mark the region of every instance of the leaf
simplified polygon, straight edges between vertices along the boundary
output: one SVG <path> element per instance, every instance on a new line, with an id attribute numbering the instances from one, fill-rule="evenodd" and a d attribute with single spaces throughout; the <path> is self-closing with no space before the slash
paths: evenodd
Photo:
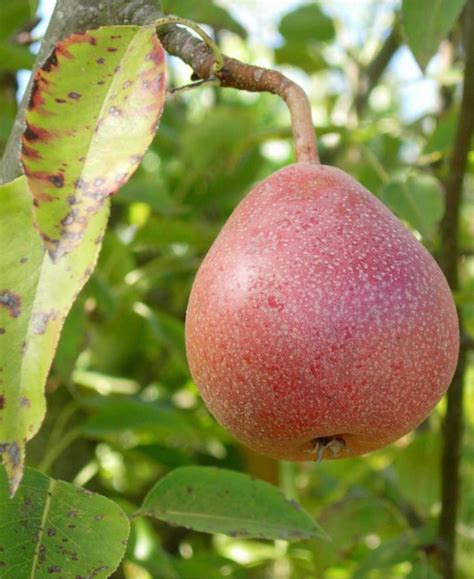
<path id="1" fill-rule="evenodd" d="M 34 17 L 37 7 L 37 1 L 27 0 L 15 0 L 15 2 L 9 2 L 6 0 L 0 0 L 0 39 L 10 38 L 13 33 L 17 32 Z"/>
<path id="2" fill-rule="evenodd" d="M 17 73 L 18 69 L 30 69 L 34 62 L 34 57 L 25 47 L 16 46 L 6 42 L 0 42 L 0 70 Z"/>
<path id="3" fill-rule="evenodd" d="M 191 467 L 176 469 L 159 481 L 147 495 L 140 511 L 142 515 L 152 516 L 169 523 L 208 533 L 221 533 L 236 537 L 251 537 L 271 539 L 296 540 L 318 537 L 327 539 L 327 535 L 317 524 L 296 502 L 287 500 L 278 489 L 265 482 L 252 479 L 248 476 L 237 472 L 209 467 Z"/>
<path id="4" fill-rule="evenodd" d="M 412 442 L 397 455 L 392 465 L 397 488 L 404 497 L 422 516 L 428 517 L 435 507 L 440 495 L 440 477 L 439 468 L 441 453 L 441 444 L 440 435 L 430 432 L 417 433 Z M 414 485 L 419 492 L 413 494 Z"/>
<path id="5" fill-rule="evenodd" d="M 303 69 L 309 74 L 315 73 L 327 66 L 322 53 L 323 44 L 332 41 L 335 35 L 335 29 L 333 23 L 316 4 L 309 4 L 301 7 L 283 17 L 279 26 L 279 30 L 286 42 L 275 50 L 276 62 L 280 64 L 289 64 Z"/>
<path id="6" fill-rule="evenodd" d="M 420 67 L 424 71 L 428 63 L 437 50 L 440 43 L 450 30 L 458 17 L 466 0 L 403 0 L 402 7 L 402 19 L 404 31 L 408 44 Z"/>
<path id="7" fill-rule="evenodd" d="M 201 22 L 218 30 L 226 29 L 244 38 L 247 36 L 246 31 L 237 20 L 232 17 L 229 12 L 222 7 L 217 5 L 211 0 L 200 0 L 197 2 L 194 0 L 163 0 L 162 5 L 165 13 L 171 14 L 183 17 L 194 21 Z"/>
<path id="8" fill-rule="evenodd" d="M 279 30 L 286 40 L 295 40 L 301 42 L 313 40 L 320 42 L 329 42 L 334 38 L 335 30 L 332 20 L 327 16 L 323 12 L 316 4 L 307 4 L 285 15 L 282 19 L 279 26 Z"/>
<path id="9" fill-rule="evenodd" d="M 416 550 L 416 544 L 414 538 L 413 533 L 407 532 L 392 540 L 382 544 L 371 552 L 360 564 L 353 575 L 353 579 L 365 579 L 370 575 L 370 571 L 377 569 L 377 570 L 386 569 L 403 562 L 410 561 L 414 558 Z"/>
<path id="10" fill-rule="evenodd" d="M 46 253 L 33 223 L 31 197 L 25 178 L 21 177 L 15 181 L 0 187 L 0 294 L 0 450 L 10 478 L 12 493 L 17 488 L 22 476 L 25 442 L 34 436 L 42 423 L 45 411 L 44 386 L 64 320 L 76 296 L 91 274 L 96 262 L 109 211 L 109 204 L 105 203 L 99 212 L 92 218 L 78 247 L 56 265 Z"/>
<path id="11" fill-rule="evenodd" d="M 444 209 L 443 195 L 441 185 L 437 179 L 430 175 L 418 174 L 410 174 L 405 180 L 395 179 L 386 184 L 381 191 L 381 199 L 399 218 L 405 220 L 427 240 L 431 240 L 436 232 L 437 225 L 443 215 Z"/>
<path id="12" fill-rule="evenodd" d="M 74 248 L 80 241 L 89 220 L 100 208 L 108 196 L 116 192 L 135 171 L 154 136 L 163 107 L 165 92 L 165 61 L 164 51 L 157 38 L 153 27 L 113 26 L 70 36 L 59 43 L 41 69 L 36 72 L 23 138 L 22 159 L 29 186 L 35 198 L 35 219 L 49 253 L 56 260 Z"/>
<path id="13" fill-rule="evenodd" d="M 181 410 L 161 404 L 130 398 L 116 398 L 108 397 L 107 399 L 99 398 L 89 403 L 89 409 L 96 412 L 81 425 L 81 432 L 86 436 L 96 438 L 104 438 L 121 434 L 126 430 L 130 430 L 138 434 L 147 433 L 155 439 L 160 440 L 171 446 L 186 446 L 196 449 L 202 447 L 204 443 L 198 429 L 194 427 L 191 415 Z"/>
<path id="14" fill-rule="evenodd" d="M 292 42 L 283 45 L 275 50 L 275 60 L 277 64 L 286 64 L 303 69 L 307 74 L 312 74 L 322 70 L 327 67 L 327 63 L 321 54 L 320 47 L 317 43 L 308 43 Z"/>
<path id="15" fill-rule="evenodd" d="M 129 523 L 122 509 L 113 502 L 99 495 L 65 482 L 54 480 L 32 469 L 26 468 L 24 478 L 14 499 L 8 498 L 8 483 L 4 470 L 0 466 L 0 573 L 2 577 L 39 579 L 47 576 L 104 578 L 110 576 L 117 567 L 124 554 L 129 533 Z"/>

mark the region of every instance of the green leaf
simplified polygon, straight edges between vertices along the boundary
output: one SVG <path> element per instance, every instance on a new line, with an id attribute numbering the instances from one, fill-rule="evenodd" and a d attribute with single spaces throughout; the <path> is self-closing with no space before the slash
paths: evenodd
<path id="1" fill-rule="evenodd" d="M 450 30 L 458 17 L 466 0 L 403 0 L 402 9 L 402 19 L 404 31 L 408 44 L 420 67 L 424 71 L 428 63 L 437 50 L 440 43 Z"/>
<path id="2" fill-rule="evenodd" d="M 0 43 L 0 70 L 12 72 L 15 72 L 20 69 L 30 69 L 34 62 L 34 55 L 25 48 L 23 47 L 13 45 L 7 42 Z"/>
<path id="3" fill-rule="evenodd" d="M 392 540 L 384 543 L 372 551 L 361 563 L 353 575 L 353 579 L 365 579 L 370 575 L 370 571 L 377 569 L 377 570 L 386 569 L 403 562 L 411 560 L 415 555 L 416 543 L 412 532 L 407 532 Z"/>
<path id="4" fill-rule="evenodd" d="M 288 64 L 302 69 L 309 74 L 312 74 L 322 70 L 328 66 L 320 51 L 320 46 L 316 43 L 302 43 L 297 41 L 285 44 L 275 50 L 275 60 L 277 64 Z"/>
<path id="5" fill-rule="evenodd" d="M 326 66 L 325 60 L 321 53 L 324 43 L 332 41 L 335 35 L 335 29 L 332 20 L 326 16 L 316 4 L 309 4 L 301 7 L 283 17 L 280 23 L 279 30 L 285 40 L 284 44 L 275 50 L 275 59 L 278 64 L 289 64 L 303 69 L 309 74 L 317 72 Z"/>
<path id="6" fill-rule="evenodd" d="M 154 136 L 163 107 L 165 92 L 165 61 L 164 50 L 157 38 L 153 27 L 115 26 L 73 35 L 60 42 L 41 69 L 36 72 L 23 138 L 22 159 L 29 186 L 35 197 L 35 219 L 50 255 L 56 260 L 79 244 L 89 220 L 100 208 L 108 196 L 116 192 L 135 171 Z"/>
<path id="7" fill-rule="evenodd" d="M 318 537 L 327 539 L 327 535 L 317 524 L 296 502 L 286 500 L 279 490 L 266 482 L 255 480 L 246 475 L 232 471 L 208 467 L 183 467 L 173 471 L 158 482 L 148 494 L 139 513 L 152 516 L 164 521 L 207 533 L 221 533 L 236 537 L 251 537 L 271 539 L 296 540 Z"/>
<path id="8" fill-rule="evenodd" d="M 440 474 L 439 469 L 441 449 L 440 435 L 430 432 L 417 433 L 413 441 L 398 454 L 392 465 L 397 487 L 402 494 L 421 515 L 428 517 L 432 513 L 439 498 L 440 488 Z M 412 492 L 415 485 L 418 493 Z"/>
<path id="9" fill-rule="evenodd" d="M 173 447 L 178 446 L 184 446 L 197 449 L 203 446 L 204 442 L 199 435 L 198 429 L 194 428 L 191 415 L 163 404 L 154 403 L 130 398 L 115 398 L 109 397 L 105 399 L 100 398 L 88 403 L 89 409 L 95 413 L 81 425 L 81 431 L 85 436 L 96 438 L 105 438 L 118 435 L 127 430 L 140 434 L 150 434 L 155 440 L 160 440 Z"/>
<path id="10" fill-rule="evenodd" d="M 163 0 L 162 5 L 165 13 L 171 14 L 183 17 L 194 21 L 201 22 L 218 30 L 226 29 L 244 38 L 247 36 L 245 28 L 242 27 L 239 22 L 232 17 L 227 10 L 217 5 L 211 0 L 199 0 L 199 3 L 194 0 Z"/>
<path id="11" fill-rule="evenodd" d="M 14 499 L 8 498 L 8 482 L 4 470 L 0 466 L 0 575 L 5 578 L 43 578 L 48 576 L 105 578 L 110 576 L 117 567 L 124 554 L 129 533 L 129 523 L 122 509 L 113 502 L 99 495 L 65 482 L 54 480 L 32 469 L 26 469 L 24 478 Z"/>
<path id="12" fill-rule="evenodd" d="M 109 211 L 109 204 L 105 203 L 99 212 L 92 218 L 78 247 L 58 263 L 54 263 L 45 251 L 37 232 L 33 225 L 31 195 L 27 187 L 25 178 L 21 177 L 15 181 L 0 187 L 0 268 L 2 275 L 0 286 L 0 366 L 1 370 L 0 391 L 0 449 L 11 481 L 12 493 L 16 488 L 22 476 L 25 442 L 33 437 L 39 429 L 45 413 L 44 386 L 64 320 L 76 296 L 91 274 L 96 262 Z"/>
<path id="13" fill-rule="evenodd" d="M 34 17 L 37 7 L 37 0 L 15 0 L 15 2 L 8 2 L 8 0 L 0 0 L 0 39 L 10 38 L 14 33 L 19 31 L 21 27 L 28 23 Z"/>
<path id="14" fill-rule="evenodd" d="M 324 14 L 322 10 L 315 4 L 309 4 L 301 7 L 283 17 L 279 26 L 279 30 L 286 40 L 295 40 L 301 42 L 309 41 L 328 42 L 334 38 L 335 30 L 332 20 Z"/>
<path id="15" fill-rule="evenodd" d="M 433 176 L 421 174 L 410 174 L 405 180 L 395 179 L 387 183 L 383 188 L 380 196 L 383 202 L 401 219 L 406 221 L 421 234 L 425 240 L 431 240 L 436 232 L 437 225 L 443 215 L 444 207 L 442 188 L 440 182 Z"/>

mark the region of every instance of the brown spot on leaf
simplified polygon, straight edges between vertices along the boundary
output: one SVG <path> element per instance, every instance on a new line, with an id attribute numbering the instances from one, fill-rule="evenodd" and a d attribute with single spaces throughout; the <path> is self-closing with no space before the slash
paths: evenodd
<path id="1" fill-rule="evenodd" d="M 42 158 L 39 152 L 39 151 L 36 150 L 28 146 L 24 143 L 23 142 L 22 151 L 23 156 L 29 158 L 27 159 L 41 160 Z"/>
<path id="2" fill-rule="evenodd" d="M 67 103 L 67 100 L 62 98 L 55 98 L 55 102 L 59 104 L 62 104 Z"/>
<path id="3" fill-rule="evenodd" d="M 113 47 L 108 47 L 107 50 L 109 52 L 116 52 L 117 50 L 117 48 Z"/>
<path id="4" fill-rule="evenodd" d="M 5 405 L 5 399 L 4 395 L 0 395 L 0 410 L 4 409 Z"/>
<path id="5" fill-rule="evenodd" d="M 24 396 L 21 396 L 20 399 L 20 406 L 24 408 L 29 408 L 31 407 L 31 403 L 29 398 Z"/>
<path id="6" fill-rule="evenodd" d="M 20 263 L 23 264 L 28 262 L 28 257 L 24 256 L 26 257 L 22 257 L 20 260 Z"/>
<path id="7" fill-rule="evenodd" d="M 96 63 L 101 64 L 105 63 L 105 59 L 103 57 L 99 57 L 101 58 L 96 59 Z"/>
<path id="8" fill-rule="evenodd" d="M 68 95 L 71 99 L 75 100 L 79 100 L 80 99 L 82 95 L 81 94 L 74 91 L 72 91 L 68 93 Z"/>
<path id="9" fill-rule="evenodd" d="M 79 35 L 78 34 L 74 34 L 65 41 L 58 43 L 56 47 L 56 52 L 61 56 L 66 59 L 70 60 L 74 59 L 74 55 L 68 50 L 67 46 L 76 42 Z M 74 39 L 71 38 L 74 37 Z M 72 42 L 70 41 L 73 40 Z"/>
<path id="10" fill-rule="evenodd" d="M 49 176 L 48 180 L 57 188 L 62 188 L 64 185 L 64 174 L 62 173 L 57 173 L 59 174 Z"/>
<path id="11" fill-rule="evenodd" d="M 41 78 L 38 72 L 33 81 L 28 106 L 29 110 L 35 109 L 43 105 L 45 101 L 40 92 L 41 88 L 40 86 Z"/>
<path id="12" fill-rule="evenodd" d="M 20 296 L 6 289 L 0 291 L 0 307 L 4 307 L 8 310 L 11 317 L 16 318 L 20 315 L 21 311 L 21 300 Z"/>
<path id="13" fill-rule="evenodd" d="M 54 50 L 51 55 L 47 58 L 42 67 L 43 70 L 47 72 L 51 71 L 52 68 L 58 66 L 58 60 L 56 50 Z"/>
<path id="14" fill-rule="evenodd" d="M 48 323 L 53 320 L 56 320 L 58 316 L 58 312 L 53 309 L 46 312 L 33 312 L 31 320 L 33 331 L 36 335 L 41 335 L 45 333 Z"/>
<path id="15" fill-rule="evenodd" d="M 23 134 L 24 139 L 28 141 L 35 141 L 40 140 L 46 142 L 56 135 L 42 128 L 27 122 L 26 124 L 26 128 Z"/>
<path id="16" fill-rule="evenodd" d="M 0 328 L 0 335 L 6 334 L 4 333 L 6 332 L 5 328 Z"/>

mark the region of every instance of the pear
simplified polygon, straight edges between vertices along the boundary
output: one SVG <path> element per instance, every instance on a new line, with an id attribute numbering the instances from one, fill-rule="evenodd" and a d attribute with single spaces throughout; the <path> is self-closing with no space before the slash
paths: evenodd
<path id="1" fill-rule="evenodd" d="M 422 422 L 447 390 L 455 370 L 459 347 L 458 319 L 448 284 L 434 259 L 398 219 L 377 198 L 342 170 L 312 162 L 299 162 L 278 171 L 257 185 L 233 212 L 204 259 L 193 284 L 186 316 L 186 347 L 191 374 L 213 416 L 239 440 L 258 453 L 285 460 L 305 460 L 349 457 L 367 453 L 397 440 Z"/>

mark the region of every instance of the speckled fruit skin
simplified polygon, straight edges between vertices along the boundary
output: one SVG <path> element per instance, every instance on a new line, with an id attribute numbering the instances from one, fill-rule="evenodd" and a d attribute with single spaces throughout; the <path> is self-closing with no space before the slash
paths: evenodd
<path id="1" fill-rule="evenodd" d="M 304 162 L 291 165 L 259 183 L 237 207 L 215 241 L 199 269 L 191 292 L 186 321 L 186 346 L 191 373 L 210 411 L 236 438 L 259 453 L 286 460 L 311 460 L 316 438 L 336 437 L 346 444 L 337 457 L 355 456 L 383 447 L 416 427 L 429 413 L 449 386 L 457 361 L 459 342 L 458 320 L 448 284 L 433 258 L 406 228 L 383 204 L 352 178 L 337 168 Z M 324 448 L 321 457 L 334 458 L 329 448 Z"/>

